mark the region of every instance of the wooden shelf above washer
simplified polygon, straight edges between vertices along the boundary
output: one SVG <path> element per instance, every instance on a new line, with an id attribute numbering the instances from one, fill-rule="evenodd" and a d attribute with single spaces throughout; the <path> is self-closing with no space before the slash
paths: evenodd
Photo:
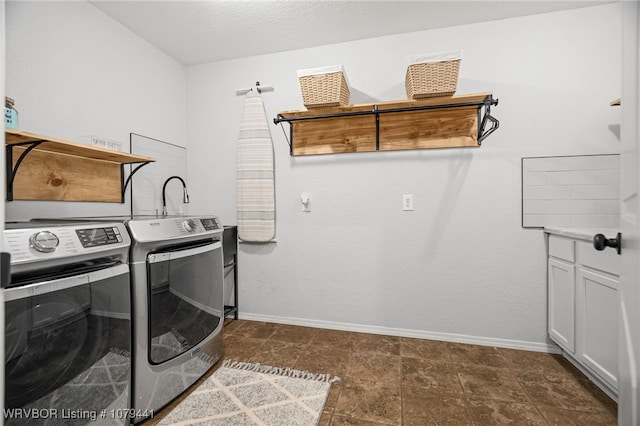
<path id="1" fill-rule="evenodd" d="M 7 200 L 93 201 L 98 202 L 123 202 L 128 181 L 124 181 L 124 164 L 140 164 L 133 171 L 130 176 L 142 166 L 155 161 L 154 158 L 116 151 L 104 148 L 87 145 L 27 132 L 7 129 L 5 133 L 5 144 L 7 164 Z"/>
<path id="2" fill-rule="evenodd" d="M 37 142 L 46 142 L 36 147 L 37 151 L 69 155 L 102 161 L 107 161 L 122 164 L 127 164 L 147 162 L 154 162 L 154 158 L 137 155 L 88 145 L 22 131 L 5 129 L 5 145 L 22 145 Z"/>

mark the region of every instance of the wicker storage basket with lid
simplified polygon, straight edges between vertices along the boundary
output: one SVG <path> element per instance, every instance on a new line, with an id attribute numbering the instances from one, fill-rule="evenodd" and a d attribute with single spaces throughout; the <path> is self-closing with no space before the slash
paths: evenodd
<path id="1" fill-rule="evenodd" d="M 443 96 L 450 96 L 455 93 L 457 86 L 459 69 L 462 56 L 462 51 L 458 50 L 431 54 L 414 55 L 408 57 L 409 65 L 406 73 L 405 84 L 407 95 L 409 99 L 414 99 Z"/>
<path id="2" fill-rule="evenodd" d="M 335 65 L 317 68 L 302 69 L 297 71 L 303 99 L 303 104 L 308 108 L 313 108 L 335 106 L 343 106 L 349 104 L 350 89 L 343 65 Z"/>

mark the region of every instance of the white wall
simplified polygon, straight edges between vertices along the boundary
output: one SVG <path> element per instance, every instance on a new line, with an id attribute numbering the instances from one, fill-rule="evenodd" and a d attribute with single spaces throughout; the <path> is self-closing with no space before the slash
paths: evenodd
<path id="1" fill-rule="evenodd" d="M 458 93 L 490 91 L 501 101 L 492 111 L 502 125 L 480 148 L 290 157 L 282 129 L 272 126 L 276 160 L 277 243 L 265 245 L 241 244 L 239 264 L 241 317 L 331 327 L 546 349 L 546 282 L 545 247 L 541 231 L 521 229 L 521 157 L 530 156 L 618 153 L 619 111 L 608 104 L 620 95 L 620 6 L 612 5 L 413 33 L 188 67 L 187 121 L 190 180 L 203 182 L 191 189 L 191 213 L 215 212 L 228 224 L 235 223 L 235 146 L 244 98 L 235 96 L 235 90 L 258 82 L 274 85 L 276 91 L 262 94 L 270 120 L 280 111 L 303 108 L 296 76 L 296 69 L 341 63 L 345 66 L 352 88 L 351 103 L 403 99 L 406 56 L 419 53 L 464 49 Z M 311 194 L 312 213 L 302 213 L 298 195 L 305 190 Z M 401 194 L 415 194 L 415 211 L 401 211 Z"/>
<path id="2" fill-rule="evenodd" d="M 120 142 L 128 149 L 130 131 L 186 147 L 186 74 L 183 66 L 143 40 L 85 1 L 39 2 L 7 1 L 6 8 L 6 93 L 15 99 L 21 130 L 76 141 L 82 136 L 93 135 Z M 15 201 L 6 203 L 6 220 L 24 220 L 36 216 L 44 217 L 87 216 L 129 213 L 129 204 Z"/>
<path id="3" fill-rule="evenodd" d="M 343 328 L 541 348 L 546 341 L 545 245 L 540 231 L 520 229 L 520 159 L 526 156 L 618 153 L 619 108 L 608 107 L 611 100 L 620 96 L 620 8 L 617 4 L 402 35 L 202 65 L 184 68 L 85 2 L 7 2 L 6 90 L 15 99 L 22 129 L 73 140 L 88 133 L 127 143 L 130 131 L 180 145 L 189 144 L 188 180 L 191 198 L 190 213 L 216 213 L 228 224 L 235 223 L 235 146 L 243 101 L 234 91 L 257 82 L 275 85 L 275 91 L 263 94 L 269 119 L 281 111 L 303 107 L 295 72 L 299 68 L 344 63 L 352 86 L 351 103 L 403 99 L 406 55 L 462 48 L 464 52 L 458 92 L 492 91 L 501 103 L 492 110 L 502 125 L 480 148 L 290 157 L 282 129 L 271 127 L 276 150 L 277 244 L 240 246 L 241 316 Z M 127 213 L 128 204 L 7 202 L 7 221 L 36 217 Z M 311 193 L 312 213 L 302 213 L 298 196 L 304 191 Z M 401 211 L 401 194 L 414 193 L 415 211 Z"/>

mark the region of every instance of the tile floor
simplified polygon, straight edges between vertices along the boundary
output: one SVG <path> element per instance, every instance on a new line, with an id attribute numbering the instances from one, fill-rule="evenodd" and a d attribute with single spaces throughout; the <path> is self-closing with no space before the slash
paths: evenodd
<path id="1" fill-rule="evenodd" d="M 617 405 L 561 356 L 541 353 L 408 338 L 367 334 L 240 320 L 226 320 L 224 334 L 225 358 L 338 375 L 343 380 L 333 384 L 319 426 L 436 425 L 489 425 L 502 424 L 525 425 L 617 425 Z"/>

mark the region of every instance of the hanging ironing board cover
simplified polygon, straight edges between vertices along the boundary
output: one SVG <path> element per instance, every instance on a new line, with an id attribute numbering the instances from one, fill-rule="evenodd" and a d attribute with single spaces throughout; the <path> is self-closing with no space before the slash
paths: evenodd
<path id="1" fill-rule="evenodd" d="M 255 92 L 249 92 L 245 100 L 237 147 L 237 215 L 238 235 L 239 239 L 249 242 L 267 242 L 273 240 L 275 236 L 275 198 L 274 151 L 267 119 L 261 97 Z"/>

